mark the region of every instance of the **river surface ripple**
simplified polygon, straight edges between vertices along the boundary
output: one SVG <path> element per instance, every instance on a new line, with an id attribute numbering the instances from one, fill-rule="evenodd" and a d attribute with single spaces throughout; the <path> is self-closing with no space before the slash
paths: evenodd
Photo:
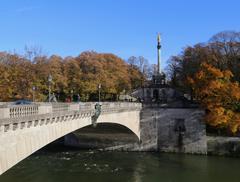
<path id="1" fill-rule="evenodd" d="M 43 152 L 39 152 L 29 157 L 18 164 L 2 175 L 0 177 L 0 182 L 74 182 L 78 181 L 85 182 L 240 182 L 240 158 L 233 158 L 206 156 L 175 154 L 151 153 L 125 152 L 112 152 L 90 151 L 69 151 L 53 152 L 45 151 Z"/>

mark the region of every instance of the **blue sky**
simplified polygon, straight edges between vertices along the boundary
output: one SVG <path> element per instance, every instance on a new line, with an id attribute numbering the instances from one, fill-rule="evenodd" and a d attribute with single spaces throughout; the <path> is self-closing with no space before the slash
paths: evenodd
<path id="1" fill-rule="evenodd" d="M 125 59 L 131 56 L 144 56 L 152 63 L 156 63 L 156 36 L 157 32 L 162 32 L 162 57 L 165 65 L 168 58 L 181 52 L 184 47 L 201 42 L 206 42 L 214 34 L 224 30 L 240 30 L 240 0 L 203 0 L 199 1 L 189 0 L 117 0 L 37 0 L 0 0 L 0 51 L 11 51 L 22 52 L 25 45 L 32 46 L 41 46 L 44 52 L 49 55 L 56 54 L 63 56 L 76 56 L 83 51 L 88 50 L 94 50 L 98 52 L 102 52 L 113 53 Z"/>

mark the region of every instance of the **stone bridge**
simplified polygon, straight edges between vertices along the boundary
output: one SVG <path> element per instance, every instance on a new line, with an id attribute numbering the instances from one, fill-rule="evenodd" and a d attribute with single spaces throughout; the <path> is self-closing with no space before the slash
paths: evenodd
<path id="1" fill-rule="evenodd" d="M 140 112 L 142 105 L 138 103 L 125 103 L 118 102 L 114 103 L 102 103 L 102 110 L 100 115 L 96 121 L 92 119 L 95 114 L 95 103 L 37 103 L 29 105 L 14 105 L 7 103 L 0 105 L 0 174 L 1 174 L 19 162 L 44 146 L 67 134 L 84 127 L 95 123 L 114 123 L 122 125 L 128 128 L 140 139 Z"/>

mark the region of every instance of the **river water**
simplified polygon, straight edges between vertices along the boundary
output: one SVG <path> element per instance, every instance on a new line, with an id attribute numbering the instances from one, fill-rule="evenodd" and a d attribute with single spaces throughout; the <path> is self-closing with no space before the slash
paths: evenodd
<path id="1" fill-rule="evenodd" d="M 240 182 L 240 158 L 232 158 L 204 156 L 172 154 L 152 153 L 115 152 L 87 151 L 74 151 L 49 151 L 39 152 L 29 157 L 18 164 L 5 173 L 0 178 L 0 182 L 74 182 L 78 181 L 85 182 L 164 182 Z"/>

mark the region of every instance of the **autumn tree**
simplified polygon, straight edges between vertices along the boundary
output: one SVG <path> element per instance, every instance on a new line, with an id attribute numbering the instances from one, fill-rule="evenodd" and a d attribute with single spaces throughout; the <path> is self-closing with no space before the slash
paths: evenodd
<path id="1" fill-rule="evenodd" d="M 224 31 L 213 36 L 208 42 L 186 47 L 181 54 L 172 57 L 169 62 L 168 72 L 170 76 L 172 86 L 192 95 L 203 107 L 207 109 L 207 115 L 206 119 L 207 123 L 217 128 L 229 128 L 234 134 L 239 128 L 239 97 L 240 89 L 239 91 L 240 71 L 240 33 L 232 31 Z"/>
<path id="2" fill-rule="evenodd" d="M 125 90 L 129 91 L 132 87 L 131 83 L 130 74 L 128 69 L 129 65 L 120 58 L 112 54 L 100 54 L 93 52 L 85 52 L 75 59 L 78 61 L 78 62 L 82 71 L 82 85 L 85 97 L 97 97 L 98 85 L 100 84 L 102 85 L 101 92 L 103 98 L 116 99 L 118 94 L 122 91 Z"/>
<path id="3" fill-rule="evenodd" d="M 33 67 L 34 71 L 34 81 L 33 85 L 36 87 L 36 91 L 35 92 L 37 101 L 44 101 L 47 99 L 48 87 L 48 77 L 50 73 L 50 69 L 48 63 L 48 58 L 45 56 L 39 56 L 34 59 Z"/>
<path id="4" fill-rule="evenodd" d="M 240 127 L 240 88 L 239 83 L 231 80 L 233 76 L 232 72 L 228 70 L 222 71 L 207 63 L 202 63 L 200 66 L 200 70 L 196 73 L 194 77 L 188 78 L 188 80 L 192 87 L 196 99 L 200 101 L 203 107 L 207 109 L 207 113 L 206 118 L 207 123 L 213 126 L 223 128 L 225 127 L 230 129 L 234 134 Z"/>
<path id="5" fill-rule="evenodd" d="M 32 65 L 29 61 L 18 55 L 17 54 L 1 53 L 0 60 L 0 68 L 1 72 L 0 77 L 0 87 L 1 97 L 3 101 L 18 99 L 24 97 L 28 98 L 28 99 L 32 97 L 31 88 L 31 86 L 33 82 L 32 78 L 33 76 L 33 72 Z"/>
<path id="6" fill-rule="evenodd" d="M 219 33 L 215 35 L 209 40 L 208 47 L 213 58 L 212 60 L 212 64 L 218 68 L 223 69 L 229 69 L 233 74 L 233 79 L 239 82 L 240 82 L 240 74 L 239 70 L 240 66 L 240 32 L 230 31 L 225 31 Z"/>
<path id="7" fill-rule="evenodd" d="M 68 90 L 65 88 L 68 88 L 67 78 L 64 74 L 64 65 L 63 60 L 60 56 L 54 55 L 53 55 L 48 59 L 49 75 L 50 73 L 52 77 L 51 88 L 52 92 L 57 94 L 58 97 L 60 93 L 63 93 Z"/>
<path id="8" fill-rule="evenodd" d="M 60 92 L 63 97 L 63 93 L 64 95 L 65 96 L 69 94 L 69 93 L 74 94 L 83 94 L 83 86 L 82 75 L 82 71 L 79 64 L 77 60 L 72 57 L 68 57 L 64 59 L 63 70 L 64 68 L 64 76 L 66 80 L 67 86 Z M 71 93 L 72 92 L 74 93 Z M 83 98 L 83 95 L 82 96 Z"/>
<path id="9" fill-rule="evenodd" d="M 66 97 L 79 94 L 83 101 L 96 100 L 98 95 L 98 85 L 102 84 L 101 93 L 102 99 L 109 100 L 117 100 L 119 94 L 123 91 L 130 92 L 134 89 L 140 87 L 145 78 L 145 76 L 138 67 L 129 64 L 117 56 L 112 54 L 102 53 L 98 53 L 91 51 L 82 52 L 78 57 L 69 57 L 63 58 L 57 55 L 53 55 L 49 57 L 42 55 L 35 49 L 26 48 L 26 52 L 23 56 L 15 54 L 5 53 L 0 53 L 0 101 L 7 101 L 19 99 L 32 99 L 34 93 L 35 97 L 35 101 L 46 101 L 48 94 L 48 89 L 49 83 L 52 92 L 62 101 L 64 101 Z M 140 58 L 141 69 L 144 70 L 144 58 Z M 52 82 L 48 83 L 48 77 L 51 73 L 52 78 Z"/>
<path id="10" fill-rule="evenodd" d="M 142 56 L 134 57 L 136 56 L 132 56 L 128 58 L 127 62 L 130 66 L 130 67 L 135 69 L 135 70 L 139 69 L 137 70 L 142 73 L 144 77 L 144 79 L 151 79 L 153 74 L 154 74 L 154 65 L 150 64 L 149 63 L 147 59 Z M 146 80 L 141 80 L 144 81 Z"/>
<path id="11" fill-rule="evenodd" d="M 224 70 L 229 69 L 233 74 L 232 79 L 239 82 L 240 80 L 240 33 L 232 31 L 225 31 L 217 34 L 212 37 L 208 42 L 194 45 L 195 46 L 189 46 L 184 49 L 180 55 L 171 57 L 169 61 L 168 72 L 172 85 L 186 92 L 191 92 L 191 87 L 186 81 L 186 77 L 192 77 L 195 73 L 199 71 L 201 63 L 205 62 L 219 69 Z"/>

